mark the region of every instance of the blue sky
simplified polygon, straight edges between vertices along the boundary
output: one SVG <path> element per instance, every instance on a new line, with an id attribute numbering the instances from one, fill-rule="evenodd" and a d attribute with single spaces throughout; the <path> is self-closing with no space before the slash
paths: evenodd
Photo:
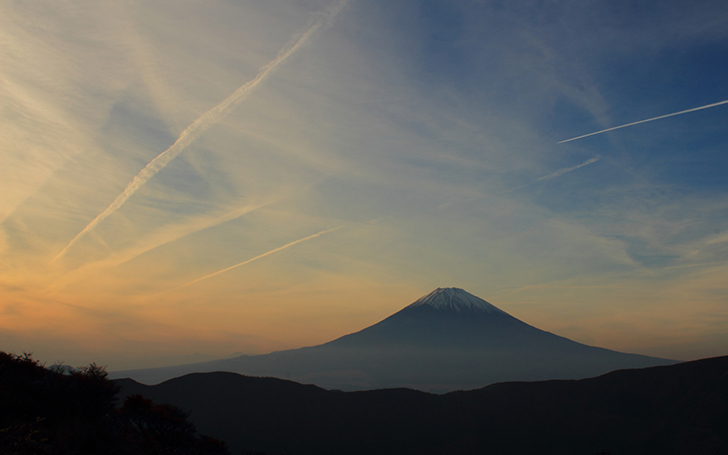
<path id="1" fill-rule="evenodd" d="M 529 323 L 578 341 L 624 351 L 682 359 L 724 354 L 728 346 L 728 190 L 728 104 L 644 123 L 560 144 L 563 140 L 625 124 L 728 100 L 728 7 L 722 2 L 368 1 L 123 1 L 109 5 L 86 2 L 0 2 L 0 122 L 0 342 L 6 351 L 33 351 L 39 359 L 81 364 L 94 361 L 119 369 L 318 344 L 375 323 L 437 287 L 459 286 Z M 147 164 L 155 171 L 138 180 Z"/>

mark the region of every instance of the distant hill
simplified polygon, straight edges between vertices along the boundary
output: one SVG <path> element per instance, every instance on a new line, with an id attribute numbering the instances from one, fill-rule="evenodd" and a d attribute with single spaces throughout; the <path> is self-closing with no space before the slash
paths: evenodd
<path id="1" fill-rule="evenodd" d="M 618 369 L 643 367 L 675 363 L 674 361 L 618 352 L 581 344 L 531 326 L 511 316 L 482 299 L 457 288 L 439 288 L 371 327 L 318 346 L 181 366 L 109 373 L 112 378 L 129 377 L 146 384 L 155 384 L 171 378 L 194 372 L 228 371 L 257 376 L 268 376 L 288 379 L 332 389 L 351 390 L 403 387 L 439 393 L 463 389 L 471 389 L 497 382 L 521 380 L 574 379 L 594 376 Z"/>
<path id="2" fill-rule="evenodd" d="M 416 455 L 437 454 L 580 454 L 726 454 L 728 448 L 728 356 L 666 366 L 617 371 L 592 379 L 494 384 L 481 389 L 437 395 L 406 389 L 391 389 L 356 392 L 329 391 L 316 387 L 273 378 L 254 378 L 231 373 L 213 373 L 191 374 L 151 387 L 127 379 L 117 380 L 123 395 L 140 393 L 158 402 L 168 402 L 192 412 L 190 418 L 201 431 L 226 441 L 234 454 L 243 449 L 273 454 L 379 454 Z"/>

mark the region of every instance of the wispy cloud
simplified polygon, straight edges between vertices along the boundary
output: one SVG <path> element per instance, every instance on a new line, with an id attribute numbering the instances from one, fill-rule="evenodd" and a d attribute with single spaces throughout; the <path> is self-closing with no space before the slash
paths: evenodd
<path id="1" fill-rule="evenodd" d="M 318 29 L 329 24 L 346 4 L 346 0 L 336 4 L 320 16 L 318 20 L 299 37 L 288 43 L 278 54 L 276 58 L 261 68 L 254 78 L 241 86 L 221 102 L 203 114 L 183 131 L 173 144 L 147 164 L 105 210 L 98 215 L 81 231 L 75 236 L 51 262 L 61 257 L 77 242 L 106 218 L 117 210 L 139 189 L 150 179 L 166 166 L 210 127 L 221 120 L 243 101 L 269 76 L 287 59 L 303 46 Z"/>
<path id="2" fill-rule="evenodd" d="M 557 142 L 560 144 L 603 133 L 619 129 L 644 123 L 675 116 L 697 111 L 714 107 L 719 106 L 724 104 L 728 104 L 728 100 L 724 100 L 724 101 L 677 112 L 656 117 L 622 125 L 610 128 L 587 134 Z"/>
<path id="3" fill-rule="evenodd" d="M 103 260 L 86 263 L 82 266 L 67 273 L 50 288 L 57 292 L 71 282 L 88 279 L 90 273 L 99 272 L 129 262 L 142 255 L 159 247 L 179 240 L 190 235 L 228 222 L 279 201 L 275 199 L 269 202 L 247 205 L 213 218 L 207 217 L 201 217 L 190 221 L 184 224 L 175 226 L 166 226 L 164 231 L 143 239 L 137 244 L 127 249 L 115 253 L 109 258 Z"/>
<path id="4" fill-rule="evenodd" d="M 541 181 L 548 180 L 555 178 L 578 169 L 593 163 L 598 162 L 601 157 L 597 156 L 592 158 L 574 166 L 559 169 L 553 172 L 535 179 L 527 184 L 499 192 L 498 194 L 503 194 L 515 191 L 532 185 Z"/>
<path id="5" fill-rule="evenodd" d="M 272 204 L 279 200 L 275 199 L 269 202 L 247 205 L 213 218 L 202 217 L 185 224 L 169 228 L 165 228 L 164 232 L 150 239 L 137 247 L 124 252 L 114 259 L 107 262 L 109 266 L 119 265 L 128 262 L 145 253 L 161 246 L 181 239 L 194 233 L 226 223 L 247 214 Z"/>
<path id="6" fill-rule="evenodd" d="M 207 275 L 189 282 L 175 289 L 180 289 L 226 272 L 276 253 L 296 245 L 318 237 L 335 231 L 345 226 L 343 225 L 337 227 L 321 231 L 317 233 L 289 243 L 252 258 L 245 261 Z"/>

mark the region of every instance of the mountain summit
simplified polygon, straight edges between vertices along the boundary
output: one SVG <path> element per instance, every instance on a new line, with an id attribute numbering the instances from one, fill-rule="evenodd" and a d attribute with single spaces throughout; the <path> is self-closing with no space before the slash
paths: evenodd
<path id="1" fill-rule="evenodd" d="M 438 288 L 376 324 L 359 331 L 317 346 L 182 366 L 112 373 L 113 378 L 130 377 L 141 382 L 153 384 L 192 372 L 228 371 L 257 376 L 272 376 L 334 389 L 351 390 L 402 387 L 438 392 L 482 387 L 495 382 L 586 378 L 618 369 L 644 367 L 674 363 L 673 361 L 617 352 L 581 344 L 526 324 L 482 299 L 457 288 Z"/>
<path id="2" fill-rule="evenodd" d="M 482 299 L 471 294 L 459 288 L 437 288 L 432 292 L 422 297 L 405 308 L 417 308 L 423 306 L 428 306 L 434 309 L 459 312 L 475 312 L 498 313 L 506 313 Z"/>

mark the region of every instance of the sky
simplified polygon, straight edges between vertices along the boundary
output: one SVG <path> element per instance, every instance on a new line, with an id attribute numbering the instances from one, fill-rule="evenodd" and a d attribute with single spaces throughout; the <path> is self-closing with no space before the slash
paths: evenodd
<path id="1" fill-rule="evenodd" d="M 586 344 L 685 361 L 728 353 L 728 103 L 728 5 L 723 1 L 708 1 L 378 0 L 78 0 L 0 1 L 0 350 L 31 353 L 42 362 L 83 365 L 94 362 L 113 370 L 167 365 L 316 345 L 372 325 L 438 287 L 460 287 L 530 324 Z"/>

